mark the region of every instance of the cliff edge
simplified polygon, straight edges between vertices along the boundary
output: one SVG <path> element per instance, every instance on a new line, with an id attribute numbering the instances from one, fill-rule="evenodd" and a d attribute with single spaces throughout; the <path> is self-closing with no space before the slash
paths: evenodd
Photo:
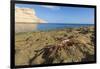
<path id="1" fill-rule="evenodd" d="M 45 23 L 47 22 L 43 20 L 36 16 L 36 13 L 34 9 L 28 8 L 15 8 L 15 32 L 28 32 L 36 29 L 37 28 L 37 24 L 35 23 Z"/>

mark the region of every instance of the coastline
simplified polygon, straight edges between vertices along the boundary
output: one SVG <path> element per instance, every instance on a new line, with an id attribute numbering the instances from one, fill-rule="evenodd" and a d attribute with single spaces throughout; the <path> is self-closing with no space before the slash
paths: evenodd
<path id="1" fill-rule="evenodd" d="M 95 56 L 94 55 L 94 40 L 93 42 L 94 36 L 93 37 L 94 31 L 94 26 L 90 26 L 88 27 L 72 28 L 68 28 L 60 29 L 45 31 L 37 31 L 29 32 L 19 33 L 15 34 L 15 52 L 16 50 L 15 59 L 15 64 L 18 65 L 27 65 L 32 64 L 32 65 L 36 64 L 40 64 L 44 63 L 48 64 L 46 59 L 50 59 L 49 58 L 42 54 L 46 52 L 44 51 L 42 51 L 44 52 L 33 60 L 31 59 L 36 56 L 34 55 L 38 53 L 36 52 L 35 51 L 43 49 L 46 50 L 44 49 L 48 46 L 51 47 L 53 45 L 55 47 L 63 41 L 63 39 L 70 39 L 72 44 L 73 41 L 76 43 L 63 49 L 62 47 L 60 52 L 59 48 L 57 54 L 55 52 L 55 55 L 62 53 L 63 54 L 58 57 L 62 60 L 63 60 L 62 63 L 75 62 L 91 61 L 91 60 L 86 60 L 89 59 L 89 55 Z M 53 60 L 49 63 L 53 64 L 51 63 L 60 63 L 61 61 L 57 58 L 53 58 Z M 92 58 L 92 60 L 93 62 L 94 60 L 94 58 Z M 74 55 L 71 54 L 73 53 Z M 50 56 L 49 54 L 48 56 Z M 31 64 L 30 62 L 31 60 Z M 65 45 L 66 47 L 66 44 Z M 64 50 L 65 49 L 67 50 Z M 45 58 L 42 58 L 43 57 Z"/>

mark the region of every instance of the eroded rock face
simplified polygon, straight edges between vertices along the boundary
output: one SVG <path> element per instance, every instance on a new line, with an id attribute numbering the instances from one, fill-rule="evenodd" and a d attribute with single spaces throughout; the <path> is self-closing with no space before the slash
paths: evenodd
<path id="1" fill-rule="evenodd" d="M 47 22 L 41 19 L 36 16 L 35 10 L 28 8 L 16 8 L 15 11 L 15 32 L 28 32 L 33 30 L 36 29 L 37 25 L 36 23 L 45 23 Z"/>
<path id="2" fill-rule="evenodd" d="M 15 64 L 18 65 L 29 65 L 46 64 L 62 63 L 77 62 L 82 62 L 95 61 L 94 55 L 95 53 L 95 49 L 94 40 L 95 36 L 93 35 L 94 33 L 94 29 L 93 27 L 89 27 L 87 28 L 91 30 L 88 30 L 88 33 L 87 31 L 85 35 L 83 32 L 84 31 L 79 28 L 73 28 L 71 33 L 70 31 L 69 33 L 69 29 L 59 30 L 45 31 L 34 32 L 28 33 L 16 34 L 16 40 L 15 44 L 16 42 L 15 51 L 16 51 L 15 58 Z M 65 36 L 66 35 L 68 36 Z"/>

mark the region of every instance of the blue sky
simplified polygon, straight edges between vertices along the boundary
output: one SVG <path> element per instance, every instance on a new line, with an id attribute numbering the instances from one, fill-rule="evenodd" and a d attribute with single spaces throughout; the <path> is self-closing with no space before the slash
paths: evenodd
<path id="1" fill-rule="evenodd" d="M 32 5 L 28 4 L 16 4 L 15 7 L 18 8 L 30 8 L 35 9 L 36 15 L 40 18 L 44 20 L 48 23 L 61 23 L 76 24 L 94 24 L 94 8 L 86 8 L 72 7 L 67 7 L 55 6 L 41 5 L 36 5 L 32 4 L 34 5 L 30 4 Z"/>

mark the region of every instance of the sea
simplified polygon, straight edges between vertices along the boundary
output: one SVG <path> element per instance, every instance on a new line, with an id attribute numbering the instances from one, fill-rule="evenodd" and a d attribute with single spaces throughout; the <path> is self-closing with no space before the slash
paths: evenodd
<path id="1" fill-rule="evenodd" d="M 69 24 L 57 23 L 42 23 L 37 25 L 37 30 L 42 30 L 40 31 L 45 30 L 52 30 L 57 29 L 70 28 L 77 28 L 81 27 L 94 26 L 94 24 Z"/>

